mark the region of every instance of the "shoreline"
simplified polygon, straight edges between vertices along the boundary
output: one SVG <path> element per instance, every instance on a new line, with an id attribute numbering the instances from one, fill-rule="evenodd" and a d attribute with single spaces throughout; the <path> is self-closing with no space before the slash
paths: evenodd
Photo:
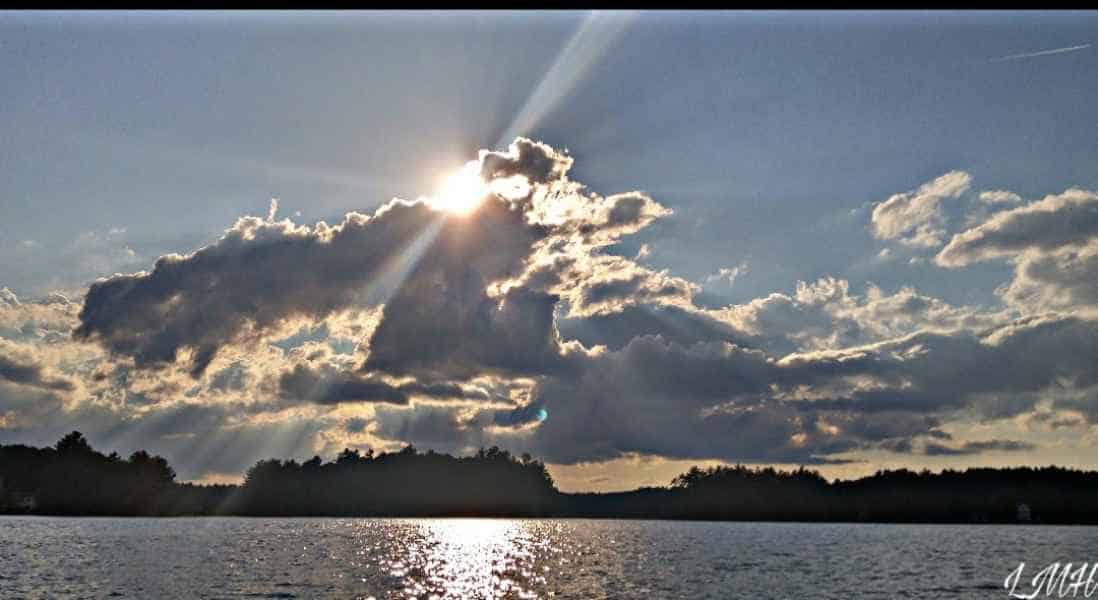
<path id="1" fill-rule="evenodd" d="M 546 521 L 569 520 L 596 521 L 631 521 L 713 523 L 832 525 L 901 525 L 924 526 L 973 526 L 1064 527 L 1098 527 L 1098 522 L 1090 523 L 991 522 L 939 521 L 861 521 L 839 520 L 831 521 L 719 519 L 615 516 L 517 516 L 485 515 L 481 516 L 439 515 L 430 516 L 418 515 L 405 516 L 399 515 L 234 515 L 230 514 L 214 515 L 89 515 L 26 513 L 0 513 L 0 519 L 9 518 L 93 519 L 323 519 L 380 520 L 520 520 Z"/>

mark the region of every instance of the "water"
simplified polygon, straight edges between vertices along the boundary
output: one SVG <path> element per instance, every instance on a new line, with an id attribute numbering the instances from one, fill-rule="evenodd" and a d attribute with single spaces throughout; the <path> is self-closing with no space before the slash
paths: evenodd
<path id="1" fill-rule="evenodd" d="M 1092 562 L 1098 556 L 1098 527 L 736 523 L 592 520 L 366 519 L 286 519 L 196 518 L 169 519 L 0 517 L 0 598 L 370 598 L 704 598 L 1008 598 L 1002 582 L 1023 560 L 1028 564 L 1024 581 L 1051 562 Z"/>

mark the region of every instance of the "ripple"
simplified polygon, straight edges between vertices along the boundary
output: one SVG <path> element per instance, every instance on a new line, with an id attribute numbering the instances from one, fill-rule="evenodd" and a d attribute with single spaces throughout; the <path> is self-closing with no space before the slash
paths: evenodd
<path id="1" fill-rule="evenodd" d="M 20 517 L 0 519 L 0 597 L 223 598 L 229 596 L 264 598 L 358 598 L 365 600 L 476 598 L 725 598 L 739 595 L 790 598 L 985 598 L 1002 590 L 1000 582 L 1022 561 L 1035 566 L 1069 558 L 1081 563 L 1098 543 L 1098 527 L 935 526 L 574 520 L 443 519 L 75 519 Z"/>

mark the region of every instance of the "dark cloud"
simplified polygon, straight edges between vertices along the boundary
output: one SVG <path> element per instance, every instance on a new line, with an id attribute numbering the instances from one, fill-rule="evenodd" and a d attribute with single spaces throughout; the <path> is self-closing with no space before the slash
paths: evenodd
<path id="1" fill-rule="evenodd" d="M 746 460 L 800 460 L 817 463 L 824 458 L 813 456 L 813 450 L 836 451 L 851 444 L 822 439 L 807 443 L 794 436 L 803 428 L 795 422 L 796 411 L 792 405 L 761 400 L 775 368 L 763 353 L 720 343 L 686 345 L 670 344 L 657 337 L 637 337 L 621 350 L 584 358 L 569 376 L 540 378 L 531 393 L 531 402 L 515 411 L 478 415 L 464 420 L 454 411 L 437 410 L 429 420 L 415 411 L 390 411 L 378 424 L 378 435 L 394 438 L 412 434 L 457 447 L 491 442 L 531 451 L 555 463 L 570 463 L 609 459 L 635 453 L 684 458 L 733 457 Z M 712 412 L 706 409 L 739 398 L 743 405 Z M 480 419 L 500 428 L 496 431 L 486 430 Z M 534 419 L 541 422 L 534 430 L 525 429 Z M 544 419 L 534 416 L 544 409 Z"/>
<path id="2" fill-rule="evenodd" d="M 221 391 L 239 391 L 245 389 L 247 381 L 249 377 L 248 371 L 243 363 L 236 362 L 231 365 L 213 374 L 210 379 L 209 387 L 214 390 Z"/>
<path id="3" fill-rule="evenodd" d="M 532 183 L 545 183 L 563 178 L 572 165 L 573 159 L 555 150 L 546 144 L 524 138 L 520 138 L 512 143 L 507 153 L 480 151 L 481 177 L 486 181 L 518 175 L 524 176 Z"/>
<path id="4" fill-rule="evenodd" d="M 38 365 L 32 364 L 21 363 L 5 356 L 0 355 L 0 378 L 16 383 L 35 385 L 40 385 L 41 381 L 41 370 Z"/>
<path id="5" fill-rule="evenodd" d="M 16 353 L 14 345 L 10 344 L 0 343 L 0 381 L 5 381 L 17 384 L 52 390 L 67 391 L 74 389 L 74 384 L 68 378 L 51 376 L 45 373 L 41 365 L 34 361 L 33 357 L 20 356 Z"/>
<path id="6" fill-rule="evenodd" d="M 472 449 L 485 445 L 490 436 L 484 432 L 484 427 L 491 423 L 483 419 L 477 421 L 464 420 L 456 409 L 434 405 L 424 405 L 409 409 L 400 409 L 385 407 L 379 407 L 375 414 L 376 433 L 380 438 L 413 444 L 443 452 L 456 453 L 465 453 Z"/>
<path id="7" fill-rule="evenodd" d="M 488 433 L 475 419 L 463 421 L 455 411 L 445 411 L 423 420 L 413 411 L 393 413 L 378 426 L 383 438 L 414 434 L 460 446 L 490 441 L 529 450 L 560 464 L 609 459 L 636 453 L 678 458 L 811 463 L 836 459 L 833 455 L 864 448 L 883 447 L 907 452 L 914 438 L 950 439 L 940 428 L 947 417 L 963 409 L 992 418 L 1003 418 L 1033 410 L 1043 391 L 1065 387 L 1081 389 L 1098 384 L 1098 373 L 1091 367 L 1098 356 L 1098 322 L 1068 317 L 1022 320 L 984 332 L 920 333 L 868 346 L 794 355 L 778 361 L 763 352 L 723 342 L 676 344 L 655 336 L 636 337 L 621 349 L 584 358 L 579 369 L 567 377 L 542 377 L 534 387 L 529 405 L 493 417 L 491 423 L 503 429 Z M 959 447 L 972 453 L 1013 448 L 976 444 Z M 525 429 L 537 410 L 545 410 L 545 418 L 534 429 Z"/>
<path id="8" fill-rule="evenodd" d="M 688 346 L 667 342 L 657 337 L 637 337 L 619 352 L 610 352 L 593 359 L 579 381 L 545 381 L 536 388 L 533 401 L 546 409 L 549 417 L 531 434 L 538 451 L 559 462 L 578 462 L 594 457 L 611 458 L 635 452 L 682 458 L 785 462 L 821 462 L 829 455 L 868 446 L 883 439 L 930 434 L 942 422 L 919 407 L 904 406 L 888 410 L 863 411 L 788 397 L 787 392 L 823 377 L 816 365 L 782 365 L 764 353 L 726 343 L 698 343 Z"/>
<path id="9" fill-rule="evenodd" d="M 883 440 L 878 446 L 879 448 L 896 453 L 905 454 L 911 454 L 914 450 L 914 446 L 911 438 L 894 438 Z"/>
<path id="10" fill-rule="evenodd" d="M 396 404 L 408 404 L 409 395 L 389 383 L 372 378 L 337 370 L 320 372 L 299 364 L 289 371 L 283 373 L 279 379 L 279 391 L 281 396 L 287 399 L 322 404 L 336 404 L 344 402 L 382 402 Z"/>
<path id="11" fill-rule="evenodd" d="M 959 446 L 948 446 L 932 443 L 925 444 L 924 453 L 929 456 L 962 456 L 971 455 L 994 451 L 1009 452 L 1029 451 L 1035 449 L 1035 445 L 1024 441 L 1008 440 L 989 440 L 985 441 L 975 441 L 967 442 Z"/>
<path id="12" fill-rule="evenodd" d="M 360 417 L 356 417 L 347 420 L 344 424 L 344 430 L 350 433 L 361 433 L 365 431 L 370 422 L 369 420 Z"/>
<path id="13" fill-rule="evenodd" d="M 614 202 L 608 213 L 607 222 L 610 226 L 631 225 L 641 222 L 651 204 L 651 200 L 645 196 L 635 193 L 619 195 L 613 198 Z"/>
<path id="14" fill-rule="evenodd" d="M 1051 387 L 1067 386 L 1083 388 L 1098 384 L 1098 372 L 1091 367 L 1098 356 L 1098 322 L 1072 317 L 1044 317 L 1023 319 L 983 333 L 960 331 L 949 334 L 923 332 L 883 343 L 841 350 L 792 355 L 779 361 L 791 380 L 822 387 L 843 378 L 870 377 L 883 387 L 864 391 L 855 390 L 842 399 L 813 401 L 817 406 L 849 411 L 906 410 L 924 412 L 969 407 L 997 417 L 1011 416 L 1032 409 L 1037 399 L 1036 393 Z"/>
<path id="15" fill-rule="evenodd" d="M 188 256 L 170 255 L 159 258 L 151 272 L 116 276 L 90 286 L 74 335 L 77 339 L 97 341 L 113 353 L 132 356 L 138 366 L 154 366 L 175 362 L 181 349 L 192 350 L 191 369 L 200 374 L 223 345 L 262 334 L 294 317 L 319 319 L 345 307 L 369 302 L 370 284 L 420 236 L 424 234 L 440 216 L 424 205 L 393 202 L 370 217 L 352 212 L 335 228 L 322 223 L 312 228 L 295 226 L 288 221 L 271 222 L 252 217 L 241 218 L 220 240 Z"/>
<path id="16" fill-rule="evenodd" d="M 516 287 L 499 297 L 490 297 L 487 290 L 490 283 L 519 275 L 533 243 L 545 235 L 543 228 L 525 224 L 523 214 L 499 202 L 484 207 L 476 213 L 476 221 L 463 221 L 444 230 L 393 298 L 384 307 L 381 320 L 370 341 L 370 354 L 363 368 L 397 374 L 415 374 L 432 378 L 468 378 L 484 372 L 522 373 L 551 369 L 559 354 L 553 323 L 553 310 L 557 297 Z"/>
<path id="17" fill-rule="evenodd" d="M 318 404 L 336 404 L 348 402 L 386 403 L 406 406 L 412 397 L 420 397 L 442 400 L 471 400 L 482 401 L 490 398 L 485 391 L 474 389 L 466 389 L 459 385 L 447 382 L 423 383 L 416 381 L 400 383 L 392 383 L 376 376 L 346 371 L 332 366 L 326 366 L 315 369 L 299 363 L 292 369 L 282 373 L 279 378 L 279 394 L 285 399 L 297 402 L 308 402 Z"/>

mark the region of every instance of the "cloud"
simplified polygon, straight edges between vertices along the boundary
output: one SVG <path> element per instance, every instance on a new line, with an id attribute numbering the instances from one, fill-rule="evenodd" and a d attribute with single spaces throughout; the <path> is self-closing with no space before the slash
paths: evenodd
<path id="1" fill-rule="evenodd" d="M 597 275 L 583 277 L 583 282 L 576 286 L 575 301 L 576 309 L 572 314 L 601 314 L 620 311 L 626 306 L 661 303 L 689 305 L 696 286 L 682 279 L 671 276 L 666 272 L 656 272 L 630 264 L 616 257 L 606 257 L 605 261 L 593 270 Z"/>
<path id="2" fill-rule="evenodd" d="M 430 302 L 425 305 L 409 305 L 409 310 L 388 312 L 371 341 L 371 354 L 362 368 L 400 375 L 414 375 L 431 379 L 466 379 L 483 374 L 527 375 L 553 371 L 565 367 L 563 352 L 553 324 L 553 311 L 557 298 L 551 295 L 518 288 L 510 291 L 500 301 L 478 296 L 467 303 Z M 437 310 L 440 320 L 424 319 L 424 311 Z"/>
<path id="3" fill-rule="evenodd" d="M 1085 314 L 1023 311 L 1012 298 L 1024 292 L 1004 285 L 1002 307 L 956 306 L 907 286 L 886 291 L 872 284 L 855 291 L 847 280 L 826 276 L 740 304 L 708 309 L 695 304 L 696 282 L 638 264 L 619 244 L 672 212 L 641 191 L 601 196 L 568 177 L 573 158 L 537 141 L 519 139 L 505 152 L 480 152 L 476 171 L 491 180 L 484 197 L 468 214 L 442 213 L 425 200 L 394 200 L 370 215 L 349 212 L 338 225 L 300 225 L 274 215 L 241 218 L 216 241 L 187 255 L 163 255 L 148 271 L 103 278 L 79 296 L 23 301 L 6 289 L 0 295 L 0 348 L 0 386 L 7 429 L 37 440 L 76 423 L 113 443 L 167 447 L 189 474 L 230 472 L 256 458 L 338 451 L 343 445 L 389 447 L 410 443 L 455 453 L 491 443 L 566 465 L 652 455 L 678 459 L 823 464 L 856 460 L 859 452 L 883 449 L 928 455 L 1027 450 L 1024 440 L 952 441 L 943 428 L 958 419 L 992 422 L 1041 411 L 1069 412 L 1088 424 L 1098 413 L 1095 402 L 1098 321 Z M 1077 304 L 1090 298 L 1089 192 L 1069 190 L 1060 199 L 1019 206 L 1012 198 L 980 199 L 1005 208 L 955 237 L 939 256 L 960 265 L 997 256 L 1017 261 L 1022 279 Z M 874 235 L 928 248 L 945 240 L 947 200 L 962 197 L 972 186 L 968 173 L 956 170 L 874 207 Z M 743 265 L 716 275 L 731 282 Z"/>
<path id="4" fill-rule="evenodd" d="M 1050 195 L 1039 201 L 995 214 L 982 223 L 956 235 L 935 258 L 936 264 L 949 268 L 963 267 L 977 262 L 1005 257 L 1015 263 L 1015 278 L 999 292 L 1012 305 L 1031 311 L 1066 309 L 1093 310 L 1098 304 L 1098 230 L 1098 194 L 1073 187 L 1058 195 Z"/>
<path id="5" fill-rule="evenodd" d="M 431 440 L 445 439 L 454 447 L 489 442 L 521 447 L 560 463 L 610 459 L 636 453 L 695 459 L 719 457 L 731 460 L 813 462 L 833 460 L 832 455 L 889 441 L 895 445 L 919 436 L 941 437 L 942 418 L 961 409 L 1001 418 L 1031 410 L 1043 389 L 1064 385 L 1091 386 L 1096 382 L 1089 364 L 1098 349 L 1091 337 L 1098 332 L 1096 323 L 1065 319 L 1015 322 L 978 336 L 969 332 L 921 333 L 874 345 L 793 355 L 777 362 L 765 353 L 722 342 L 681 345 L 652 336 L 634 338 L 623 349 L 591 357 L 575 377 L 541 379 L 532 392 L 530 405 L 545 409 L 548 417 L 534 430 L 488 432 L 444 409 L 427 421 L 419 420 L 414 411 L 395 412 L 379 428 L 379 436 L 395 436 L 415 432 Z M 1006 447 L 972 445 L 965 448 L 968 453 L 1001 450 Z M 987 402 L 1000 394 L 1015 395 L 1014 402 Z M 1040 361 L 1027 358 L 1033 350 L 1043 353 Z"/>
<path id="6" fill-rule="evenodd" d="M 958 267 L 991 258 L 1014 255 L 1026 250 L 1050 251 L 1069 245 L 1083 245 L 1098 236 L 1098 193 L 1072 188 L 1059 195 L 1051 195 L 1037 202 L 996 214 L 983 224 L 958 234 L 936 255 L 935 262 L 941 266 Z"/>
<path id="7" fill-rule="evenodd" d="M 380 377 L 345 371 L 331 365 L 314 368 L 299 363 L 292 369 L 282 373 L 279 378 L 279 394 L 286 399 L 323 404 L 337 404 L 347 402 L 372 402 L 407 405 L 413 397 L 418 397 L 442 400 L 488 400 L 488 394 L 482 390 L 465 388 L 453 383 L 440 383 L 426 384 L 414 381 L 398 383 L 387 381 Z"/>
<path id="8" fill-rule="evenodd" d="M 12 386 L 0 379 L 0 432 L 7 443 L 22 443 L 49 447 L 63 435 L 75 429 L 84 433 L 96 448 L 125 455 L 142 448 L 164 455 L 179 472 L 182 480 L 196 479 L 209 472 L 241 473 L 259 459 L 272 456 L 304 458 L 320 449 L 321 433 L 333 424 L 321 414 L 299 414 L 282 417 L 272 414 L 260 419 L 250 416 L 245 406 L 222 401 L 212 402 L 204 399 L 181 401 L 182 394 L 173 395 L 174 400 L 138 405 L 127 402 L 104 402 L 92 397 L 64 399 L 63 392 L 41 390 L 27 386 Z"/>
<path id="9" fill-rule="evenodd" d="M 55 344 L 68 339 L 70 331 L 75 324 L 79 305 L 72 302 L 60 292 L 54 292 L 43 298 L 22 301 L 12 292 L 4 288 L 1 292 L 7 292 L 5 300 L 0 297 L 0 338 L 22 343 L 39 342 Z"/>
<path id="10" fill-rule="evenodd" d="M 1016 193 L 1004 190 L 986 190 L 979 193 L 978 197 L 980 201 L 986 204 L 1016 204 L 1022 202 L 1022 198 Z"/>
<path id="11" fill-rule="evenodd" d="M 1049 410 L 1038 410 L 1030 415 L 1026 420 L 1027 426 L 1031 427 L 1035 424 L 1054 431 L 1063 428 L 1078 428 L 1087 425 L 1087 420 L 1085 416 L 1076 411 L 1070 410 L 1053 411 Z"/>
<path id="12" fill-rule="evenodd" d="M 319 372 L 299 363 L 292 370 L 284 372 L 279 379 L 280 394 L 286 398 L 303 400 L 321 404 L 337 404 L 343 402 L 384 402 L 396 404 L 408 404 L 409 395 L 396 386 L 373 378 L 331 369 L 326 372 Z"/>
<path id="13" fill-rule="evenodd" d="M 393 201 L 371 217 L 352 212 L 335 228 L 322 222 L 313 227 L 298 227 L 287 220 L 272 223 L 255 217 L 242 217 L 220 240 L 189 255 L 169 255 L 159 258 L 151 271 L 117 276 L 92 284 L 85 299 L 75 338 L 99 342 L 112 353 L 132 356 L 139 366 L 156 366 L 177 361 L 181 349 L 190 349 L 193 372 L 201 374 L 222 345 L 258 337 L 294 317 L 321 318 L 352 304 L 366 303 L 376 276 L 438 217 L 429 207 Z"/>
<path id="14" fill-rule="evenodd" d="M 948 446 L 932 443 L 925 444 L 924 453 L 929 456 L 965 456 L 993 451 L 1002 452 L 1011 452 L 1030 451 L 1036 448 L 1034 444 L 1022 441 L 1012 440 L 997 440 L 975 441 L 967 442 L 959 446 Z"/>
<path id="15" fill-rule="evenodd" d="M 418 373 L 447 378 L 472 376 L 482 370 L 525 372 L 551 362 L 558 353 L 552 325 L 553 291 L 515 285 L 506 293 L 497 286 L 521 278 L 526 270 L 549 269 L 567 259 L 575 304 L 612 302 L 624 295 L 641 294 L 651 298 L 689 296 L 689 283 L 639 267 L 627 259 L 590 256 L 593 249 L 607 246 L 668 212 L 642 193 L 630 193 L 602 198 L 565 178 L 571 160 L 540 143 L 519 138 L 507 153 L 481 152 L 482 174 L 494 178 L 522 177 L 537 187 L 524 198 L 505 198 L 491 193 L 471 216 L 460 218 L 437 212 L 424 202 L 392 201 L 370 216 L 350 212 L 337 227 L 321 223 L 311 227 L 253 217 L 242 218 L 218 241 L 189 255 L 162 256 L 150 272 L 116 276 L 93 284 L 87 293 L 75 338 L 99 342 L 113 354 L 132 357 L 138 367 L 160 367 L 183 360 L 198 377 L 224 345 L 255 342 L 294 319 L 320 320 L 347 308 L 384 304 L 381 320 L 373 334 L 366 369 L 402 374 Z M 627 281 L 612 280 L 609 263 L 633 274 Z M 601 278 L 576 284 L 581 273 L 598 274 Z"/>
<path id="16" fill-rule="evenodd" d="M 563 339 L 580 341 L 586 347 L 601 345 L 613 350 L 621 349 L 634 338 L 643 335 L 658 335 L 667 341 L 688 344 L 698 341 L 725 341 L 733 343 L 752 344 L 757 342 L 758 337 L 738 329 L 733 325 L 703 311 L 676 306 L 646 305 L 634 305 L 615 312 L 578 317 L 565 316 L 556 320 L 557 326 Z"/>
<path id="17" fill-rule="evenodd" d="M 0 340 L 0 380 L 16 384 L 51 390 L 70 391 L 74 388 L 74 384 L 67 378 L 48 374 L 35 358 L 34 353 L 10 342 Z"/>
<path id="18" fill-rule="evenodd" d="M 527 406 L 502 413 L 491 411 L 462 416 L 459 411 L 436 408 L 426 414 L 416 411 L 390 411 L 378 421 L 378 436 L 415 438 L 456 448 L 499 442 L 518 450 L 530 450 L 552 462 L 569 464 L 582 461 L 605 460 L 633 453 L 675 456 L 778 456 L 794 431 L 790 422 L 770 411 L 704 417 L 699 410 L 729 396 L 765 386 L 766 359 L 764 354 L 721 344 L 684 347 L 653 337 L 636 338 L 620 351 L 603 354 L 582 362 L 581 371 L 566 377 L 539 378 Z M 545 409 L 546 419 L 530 430 L 531 417 L 515 417 L 532 414 Z"/>
<path id="19" fill-rule="evenodd" d="M 1011 315 L 1007 312 L 989 312 L 970 307 L 955 307 L 939 299 L 920 294 L 914 288 L 905 287 L 890 295 L 874 285 L 868 285 L 865 295 L 851 294 L 848 281 L 826 276 L 814 282 L 798 282 L 794 295 L 774 293 L 747 303 L 706 312 L 740 333 L 742 339 L 777 355 L 798 351 L 833 349 L 856 346 L 899 337 L 922 330 L 935 331 L 982 328 L 1006 321 Z"/>
<path id="20" fill-rule="evenodd" d="M 764 353 L 720 342 L 685 345 L 668 342 L 654 335 L 634 338 L 624 349 L 592 357 L 576 377 L 541 379 L 532 391 L 530 404 L 512 412 L 530 413 L 530 406 L 545 411 L 546 418 L 535 428 L 527 428 L 528 419 L 514 419 L 515 428 L 478 426 L 482 416 L 438 407 L 427 418 L 412 410 L 393 410 L 379 423 L 377 435 L 396 438 L 412 435 L 457 448 L 493 442 L 536 453 L 555 463 L 566 464 L 636 455 L 656 455 L 672 458 L 700 459 L 713 458 L 759 462 L 827 463 L 844 460 L 832 455 L 874 446 L 884 440 L 941 434 L 933 408 L 910 405 L 861 410 L 833 403 L 801 400 L 788 393 L 779 395 L 775 386 L 792 392 L 805 383 L 822 383 L 835 376 L 825 360 L 814 360 L 809 364 L 779 364 Z M 872 364 L 862 363 L 859 373 L 873 372 Z M 508 423 L 497 415 L 493 424 Z"/>
<path id="21" fill-rule="evenodd" d="M 1064 389 L 1085 389 L 1098 384 L 1098 373 L 1091 366 L 1098 353 L 1098 321 L 1052 315 L 1022 318 L 982 332 L 962 331 L 946 333 L 920 332 L 901 338 L 864 346 L 789 355 L 778 362 L 792 381 L 812 384 L 819 398 L 813 400 L 814 406 L 853 411 L 905 410 L 929 413 L 964 409 L 987 418 L 1005 418 L 1032 410 L 1040 399 Z M 836 386 L 837 398 L 824 398 L 828 386 Z M 844 381 L 850 384 L 845 394 L 841 385 Z"/>
<path id="22" fill-rule="evenodd" d="M 6 283 L 37 294 L 52 288 L 82 285 L 100 275 L 137 267 L 148 260 L 148 256 L 136 249 L 141 247 L 124 228 L 112 228 L 105 230 L 87 230 L 62 243 L 58 242 L 8 239 L 0 240 L 0 272 L 5 273 Z"/>
<path id="23" fill-rule="evenodd" d="M 972 180 L 968 173 L 959 170 L 949 172 L 921 186 L 915 191 L 896 194 L 874 206 L 871 218 L 872 232 L 877 239 L 898 239 L 905 244 L 918 247 L 933 247 L 941 244 L 945 235 L 944 224 L 945 218 L 940 206 L 944 200 L 958 198 L 970 189 Z"/>
<path id="24" fill-rule="evenodd" d="M 0 432 L 6 440 L 14 439 L 13 434 L 25 429 L 35 427 L 63 410 L 63 400 L 58 393 L 33 386 L 22 385 L 10 382 L 5 379 L 0 379 Z"/>
<path id="25" fill-rule="evenodd" d="M 729 267 L 720 268 L 717 272 L 706 277 L 706 283 L 725 282 L 727 286 L 732 286 L 739 277 L 748 271 L 748 266 L 746 261 L 734 267 L 728 268 Z"/>
<path id="26" fill-rule="evenodd" d="M 532 184 L 543 184 L 550 181 L 562 179 L 573 163 L 573 159 L 543 143 L 523 138 L 518 138 L 511 145 L 507 153 L 485 151 L 480 152 L 481 175 L 485 182 L 521 174 Z"/>
<path id="27" fill-rule="evenodd" d="M 1078 249 L 1070 249 L 1049 253 L 1032 252 L 1024 254 L 1017 262 L 1014 279 L 999 292 L 1011 304 L 1035 311 L 1063 309 L 1093 312 L 1098 308 L 1098 243 L 1093 243 Z"/>
<path id="28" fill-rule="evenodd" d="M 0 288 L 0 306 L 11 307 L 16 307 L 20 305 L 19 299 L 13 291 L 6 287 Z"/>
<path id="29" fill-rule="evenodd" d="M 558 463 L 611 459 L 631 454 L 658 455 L 667 457 L 819 462 L 828 452 L 852 446 L 844 440 L 837 444 L 827 436 L 795 437 L 805 429 L 792 405 L 766 399 L 770 383 L 775 380 L 776 368 L 765 353 L 722 342 L 702 342 L 686 345 L 667 342 L 657 336 L 637 337 L 619 351 L 605 353 L 591 360 L 577 378 L 541 381 L 532 393 L 532 404 L 546 408 L 549 417 L 529 435 L 535 451 Z"/>

